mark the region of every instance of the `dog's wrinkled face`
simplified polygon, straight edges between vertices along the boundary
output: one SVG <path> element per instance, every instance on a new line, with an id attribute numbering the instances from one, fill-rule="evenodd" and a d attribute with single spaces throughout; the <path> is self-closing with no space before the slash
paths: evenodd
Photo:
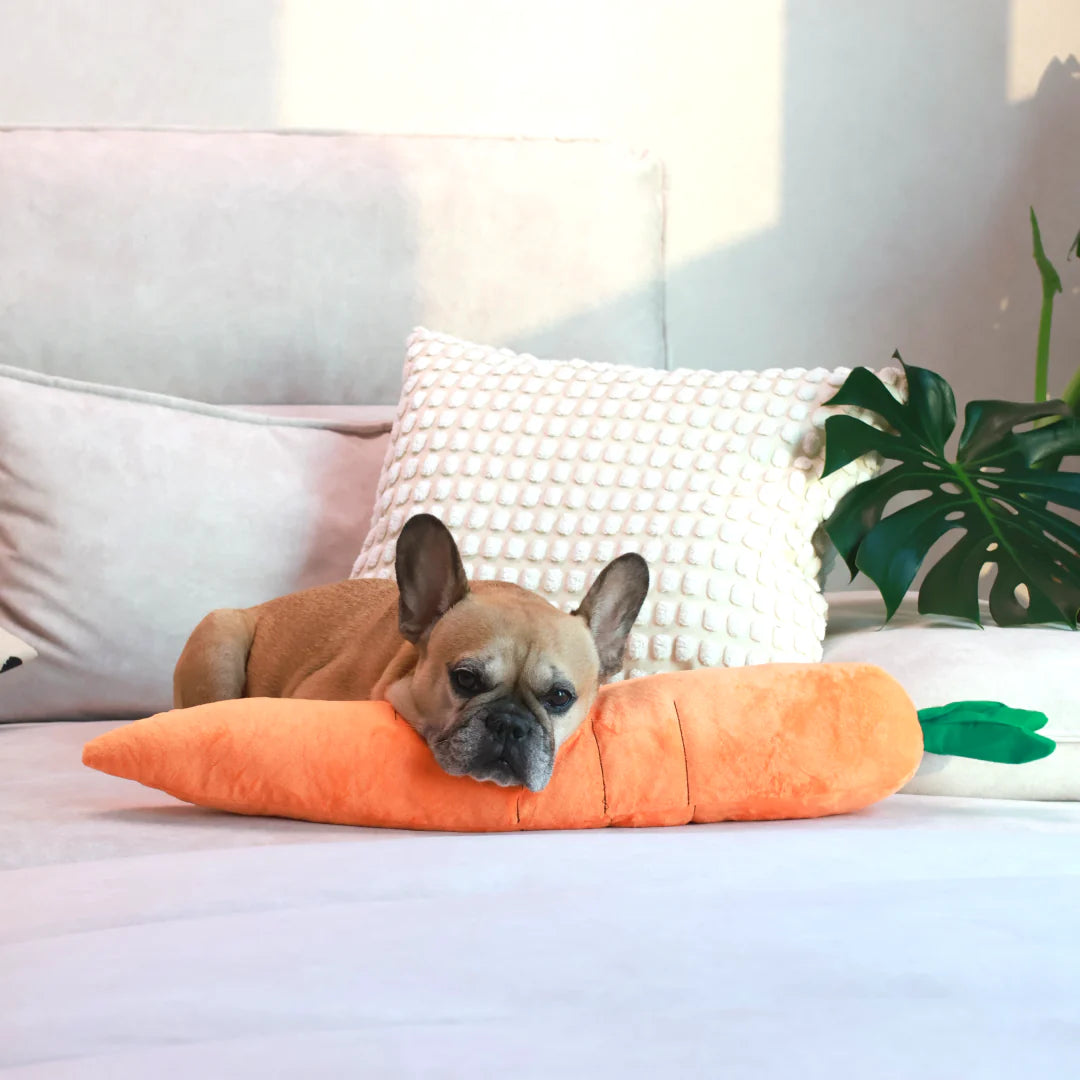
<path id="1" fill-rule="evenodd" d="M 599 685 L 599 663 L 595 645 L 584 620 L 560 612 L 540 598 L 509 586 L 484 589 L 482 585 L 460 601 L 434 625 L 412 678 L 411 697 L 417 713 L 416 725 L 442 767 L 451 774 L 466 774 L 503 785 L 523 785 L 534 791 L 542 789 L 550 778 L 556 750 L 587 714 Z"/>
<path id="2" fill-rule="evenodd" d="M 605 568 L 574 615 L 563 613 L 535 594 L 511 584 L 483 581 L 470 589 L 451 535 L 436 518 L 423 515 L 409 520 L 397 544 L 400 632 L 418 648 L 418 662 L 412 674 L 391 686 L 387 697 L 427 742 L 440 766 L 449 773 L 540 791 L 549 781 L 557 750 L 589 713 L 600 684 L 621 668 L 626 639 L 648 590 L 648 568 L 638 555 L 624 555 Z"/>

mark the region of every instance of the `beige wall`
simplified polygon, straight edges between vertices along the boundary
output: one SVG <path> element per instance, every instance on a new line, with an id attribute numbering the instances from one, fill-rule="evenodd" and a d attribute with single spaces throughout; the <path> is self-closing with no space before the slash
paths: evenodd
<path id="1" fill-rule="evenodd" d="M 881 362 L 899 345 L 909 361 L 938 368 L 954 379 L 960 396 L 1028 394 L 1039 286 L 1029 259 L 1026 208 L 1035 202 L 1067 282 L 1055 334 L 1057 384 L 1080 359 L 1080 265 L 1064 265 L 1064 249 L 1080 224 L 1080 64 L 1080 4 L 1073 0 L 666 0 L 216 0 L 215 4 L 154 0 L 5 0 L 0 6 L 0 123 L 355 129 L 373 131 L 603 137 L 656 152 L 668 168 L 669 339 L 672 363 L 718 367 Z"/>

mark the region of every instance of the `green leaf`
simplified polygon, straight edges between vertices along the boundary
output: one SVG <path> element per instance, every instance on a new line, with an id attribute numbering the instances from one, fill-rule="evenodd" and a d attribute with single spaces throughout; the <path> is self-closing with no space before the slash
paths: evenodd
<path id="1" fill-rule="evenodd" d="M 1042 427 L 1018 433 L 1014 437 L 1017 448 L 1029 466 L 1035 467 L 1053 463 L 1054 468 L 1058 467 L 1062 457 L 1080 452 L 1080 419 L 1068 417 Z"/>
<path id="2" fill-rule="evenodd" d="M 1047 716 L 1041 712 L 1011 708 L 999 702 L 968 701 L 920 710 L 918 714 L 923 733 L 925 752 L 1012 764 L 1022 764 L 1048 756 L 1057 746 L 1053 740 L 1035 733 L 1047 724 Z"/>
<path id="3" fill-rule="evenodd" d="M 953 616 L 980 624 L 979 577 L 987 563 L 997 569 L 990 595 L 991 616 L 1001 625 L 1056 623 L 1076 629 L 1080 612 L 1080 529 L 1055 508 L 1080 509 L 1080 474 L 1055 471 L 1065 456 L 1080 454 L 1080 421 L 1059 403 L 970 402 L 955 461 L 946 456 L 945 446 L 956 424 L 953 392 L 939 375 L 904 364 L 909 381 L 908 400 L 899 403 L 872 371 L 848 377 L 834 401 L 839 405 L 864 410 L 890 425 L 888 431 L 850 415 L 832 416 L 825 423 L 827 474 L 872 451 L 897 464 L 845 494 L 824 527 L 852 573 L 864 572 L 879 588 L 891 618 L 936 541 L 954 532 L 957 537 L 926 574 L 919 596 L 919 612 Z M 920 492 L 920 501 L 893 511 L 892 500 Z M 1052 424 L 1027 430 L 1015 430 L 1047 417 L 1058 418 Z"/>
<path id="4" fill-rule="evenodd" d="M 1044 296 L 1063 292 L 1062 282 L 1057 271 L 1046 255 L 1043 244 L 1039 224 L 1034 209 L 1029 207 L 1033 241 L 1033 256 L 1041 277 Z M 1080 233 L 1076 239 L 1080 242 Z"/>
<path id="5" fill-rule="evenodd" d="M 887 618 L 891 618 L 899 607 L 923 560 L 935 542 L 957 526 L 943 515 L 933 498 L 927 498 L 899 510 L 869 530 L 858 551 L 855 565 L 874 581 L 886 603 Z"/>
<path id="6" fill-rule="evenodd" d="M 906 375 L 908 392 L 907 406 L 919 418 L 918 422 L 924 433 L 924 445 L 940 454 L 944 453 L 945 447 L 955 427 L 956 419 L 955 397 L 951 388 L 944 378 L 929 370 L 906 365 L 897 351 L 892 357 L 900 362 Z"/>
<path id="7" fill-rule="evenodd" d="M 985 539 L 981 536 L 968 534 L 960 538 L 927 573 L 919 590 L 918 607 L 919 614 L 938 614 L 965 620 L 981 625 L 981 615 L 979 603 L 979 572 L 985 560 Z"/>
<path id="8" fill-rule="evenodd" d="M 826 453 L 823 475 L 827 476 L 870 452 L 877 452 L 888 458 L 918 460 L 925 456 L 917 445 L 906 443 L 897 436 L 881 430 L 851 416 L 829 416 L 825 421 Z"/>
<path id="9" fill-rule="evenodd" d="M 1042 503 L 1053 502 L 1075 509 L 1080 509 L 1080 473 L 1047 474 L 1042 472 L 1037 472 L 1019 479 L 1011 473 L 996 474 L 991 476 L 992 481 L 1002 488 L 1015 493 L 1019 497 L 1026 496 L 1031 500 L 1039 499 Z"/>
<path id="10" fill-rule="evenodd" d="M 849 405 L 864 408 L 868 408 L 881 417 L 894 428 L 904 430 L 908 421 L 903 409 L 903 405 L 870 369 L 863 367 L 856 367 L 849 374 L 834 396 L 824 403 L 827 406 Z"/>
<path id="11" fill-rule="evenodd" d="M 1061 280 L 1056 269 L 1046 256 L 1036 215 L 1033 206 L 1030 210 L 1030 218 L 1033 240 L 1033 254 L 1042 282 L 1042 303 L 1036 353 L 1035 384 L 1035 401 L 1045 401 L 1047 397 L 1050 341 L 1055 294 L 1063 292 Z"/>
<path id="12" fill-rule="evenodd" d="M 1029 621 L 1035 623 L 1055 623 L 1060 621 L 1060 614 L 1046 598 L 1046 594 L 1052 587 L 1052 577 L 1048 569 L 1037 563 L 1022 567 L 1010 565 L 1000 566 L 989 596 L 989 605 L 991 616 L 1000 625 L 1017 625 Z M 1018 596 L 1018 588 L 1022 585 L 1028 590 L 1027 602 L 1021 602 Z M 1028 581 L 1036 581 L 1039 587 L 1032 589 Z"/>
<path id="13" fill-rule="evenodd" d="M 977 400 L 969 403 L 965 410 L 965 422 L 957 454 L 958 461 L 973 464 L 983 463 L 984 454 L 995 448 L 1000 449 L 1001 440 L 1011 434 L 1016 427 L 1024 423 L 1055 416 L 1068 416 L 1070 411 L 1063 401 L 1019 403 L 994 400 Z"/>
<path id="14" fill-rule="evenodd" d="M 857 554 L 862 540 L 879 521 L 886 506 L 894 496 L 916 489 L 920 478 L 925 477 L 925 472 L 919 465 L 901 464 L 888 471 L 870 479 L 841 497 L 829 521 L 829 534 L 835 547 L 847 565 L 853 580 L 858 573 Z"/>
<path id="15" fill-rule="evenodd" d="M 1080 415 L 1080 367 L 1078 367 L 1062 393 L 1061 398 L 1072 411 L 1075 415 Z"/>

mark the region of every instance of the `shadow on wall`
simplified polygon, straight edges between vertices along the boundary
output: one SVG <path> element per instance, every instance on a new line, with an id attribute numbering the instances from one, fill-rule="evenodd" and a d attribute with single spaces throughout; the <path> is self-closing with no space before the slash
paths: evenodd
<path id="1" fill-rule="evenodd" d="M 1003 0 L 970 0 L 955 4 L 848 5 L 823 17 L 809 5 L 789 5 L 783 97 L 782 204 L 776 227 L 670 271 L 666 287 L 670 366 L 761 369 L 776 366 L 884 365 L 897 347 L 908 362 L 937 369 L 953 383 L 958 397 L 1031 397 L 1040 287 L 1032 256 L 1027 206 L 1036 205 L 1049 251 L 1067 282 L 1055 316 L 1052 387 L 1060 389 L 1080 357 L 1080 295 L 1080 269 L 1066 274 L 1065 251 L 1080 222 L 1080 65 L 1074 57 L 1049 65 L 1034 98 L 1011 105 L 1007 99 L 1008 4 Z M 571 319 L 551 339 L 574 335 Z M 636 303 L 629 295 L 618 302 L 629 313 Z"/>
<path id="2" fill-rule="evenodd" d="M 804 5 L 789 5 L 785 65 L 781 211 L 776 227 L 667 272 L 669 366 L 760 369 L 778 366 L 885 366 L 896 347 L 908 362 L 940 371 L 954 387 L 960 407 L 973 397 L 1031 399 L 1041 288 L 1031 254 L 1028 206 L 1036 206 L 1049 254 L 1062 274 L 1066 291 L 1056 302 L 1050 392 L 1059 392 L 1080 361 L 1080 266 L 1065 261 L 1067 247 L 1080 225 L 1080 63 L 1075 56 L 1048 65 L 1033 98 L 1012 104 L 1007 99 L 1008 4 L 1003 0 L 979 0 L 921 10 L 925 5 L 866 6 L 816 19 Z M 829 575 L 828 588 L 848 588 L 842 564 Z M 956 538 L 947 537 L 933 552 L 927 566 Z M 573 320 L 552 337 L 573 336 Z M 631 312 L 636 299 L 624 296 L 618 305 Z M 849 587 L 871 588 L 862 575 Z"/>
<path id="3" fill-rule="evenodd" d="M 1032 99 L 1011 104 L 1008 89 L 1011 4 L 1006 0 L 907 0 L 900 4 L 787 3 L 783 43 L 780 208 L 775 226 L 687 263 L 668 268 L 666 279 L 602 305 L 586 301 L 568 318 L 521 317 L 522 330 L 495 343 L 563 356 L 572 345 L 588 358 L 613 326 L 632 339 L 644 337 L 665 288 L 668 353 L 670 366 L 733 367 L 880 365 L 898 346 L 910 362 L 936 368 L 952 381 L 959 396 L 1030 397 L 1040 287 L 1030 256 L 1027 206 L 1037 206 L 1051 256 L 1061 263 L 1080 216 L 1080 62 L 1052 63 Z M 279 57 L 274 25 L 280 5 L 262 0 L 224 0 L 214 5 L 117 3 L 113 0 L 9 0 L 0 11 L 0 103 L 16 102 L 19 123 L 268 128 L 276 124 Z M 1053 386 L 1061 387 L 1080 344 L 1080 274 L 1069 266 L 1055 321 Z M 378 247 L 392 242 L 397 217 L 406 246 L 426 239 L 401 193 L 385 188 L 386 211 L 372 205 L 368 218 Z M 390 365 L 400 363 L 399 345 L 420 305 L 413 296 L 403 304 Z M 297 275 L 322 243 L 334 247 L 336 237 L 317 234 L 314 243 L 297 247 Z M 327 318 L 332 327 L 349 320 L 336 309 Z M 586 270 L 580 274 L 582 297 L 592 283 Z M 55 48 L 57 40 L 79 43 L 71 52 Z M 716 102 L 717 113 L 738 103 Z M 608 211 L 597 197 L 596 217 Z"/>

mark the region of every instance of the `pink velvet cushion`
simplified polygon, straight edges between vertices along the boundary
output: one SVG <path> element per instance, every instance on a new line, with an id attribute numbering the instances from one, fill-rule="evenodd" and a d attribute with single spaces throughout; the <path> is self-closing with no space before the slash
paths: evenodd
<path id="1" fill-rule="evenodd" d="M 388 441 L 389 423 L 376 418 L 271 416 L 0 368 L 0 623 L 39 652 L 39 660 L 6 673 L 0 701 L 0 721 L 103 718 L 145 715 L 171 707 L 171 671 L 188 632 L 214 607 L 250 605 L 287 592 L 347 577 L 354 554 L 369 524 L 375 486 Z"/>

